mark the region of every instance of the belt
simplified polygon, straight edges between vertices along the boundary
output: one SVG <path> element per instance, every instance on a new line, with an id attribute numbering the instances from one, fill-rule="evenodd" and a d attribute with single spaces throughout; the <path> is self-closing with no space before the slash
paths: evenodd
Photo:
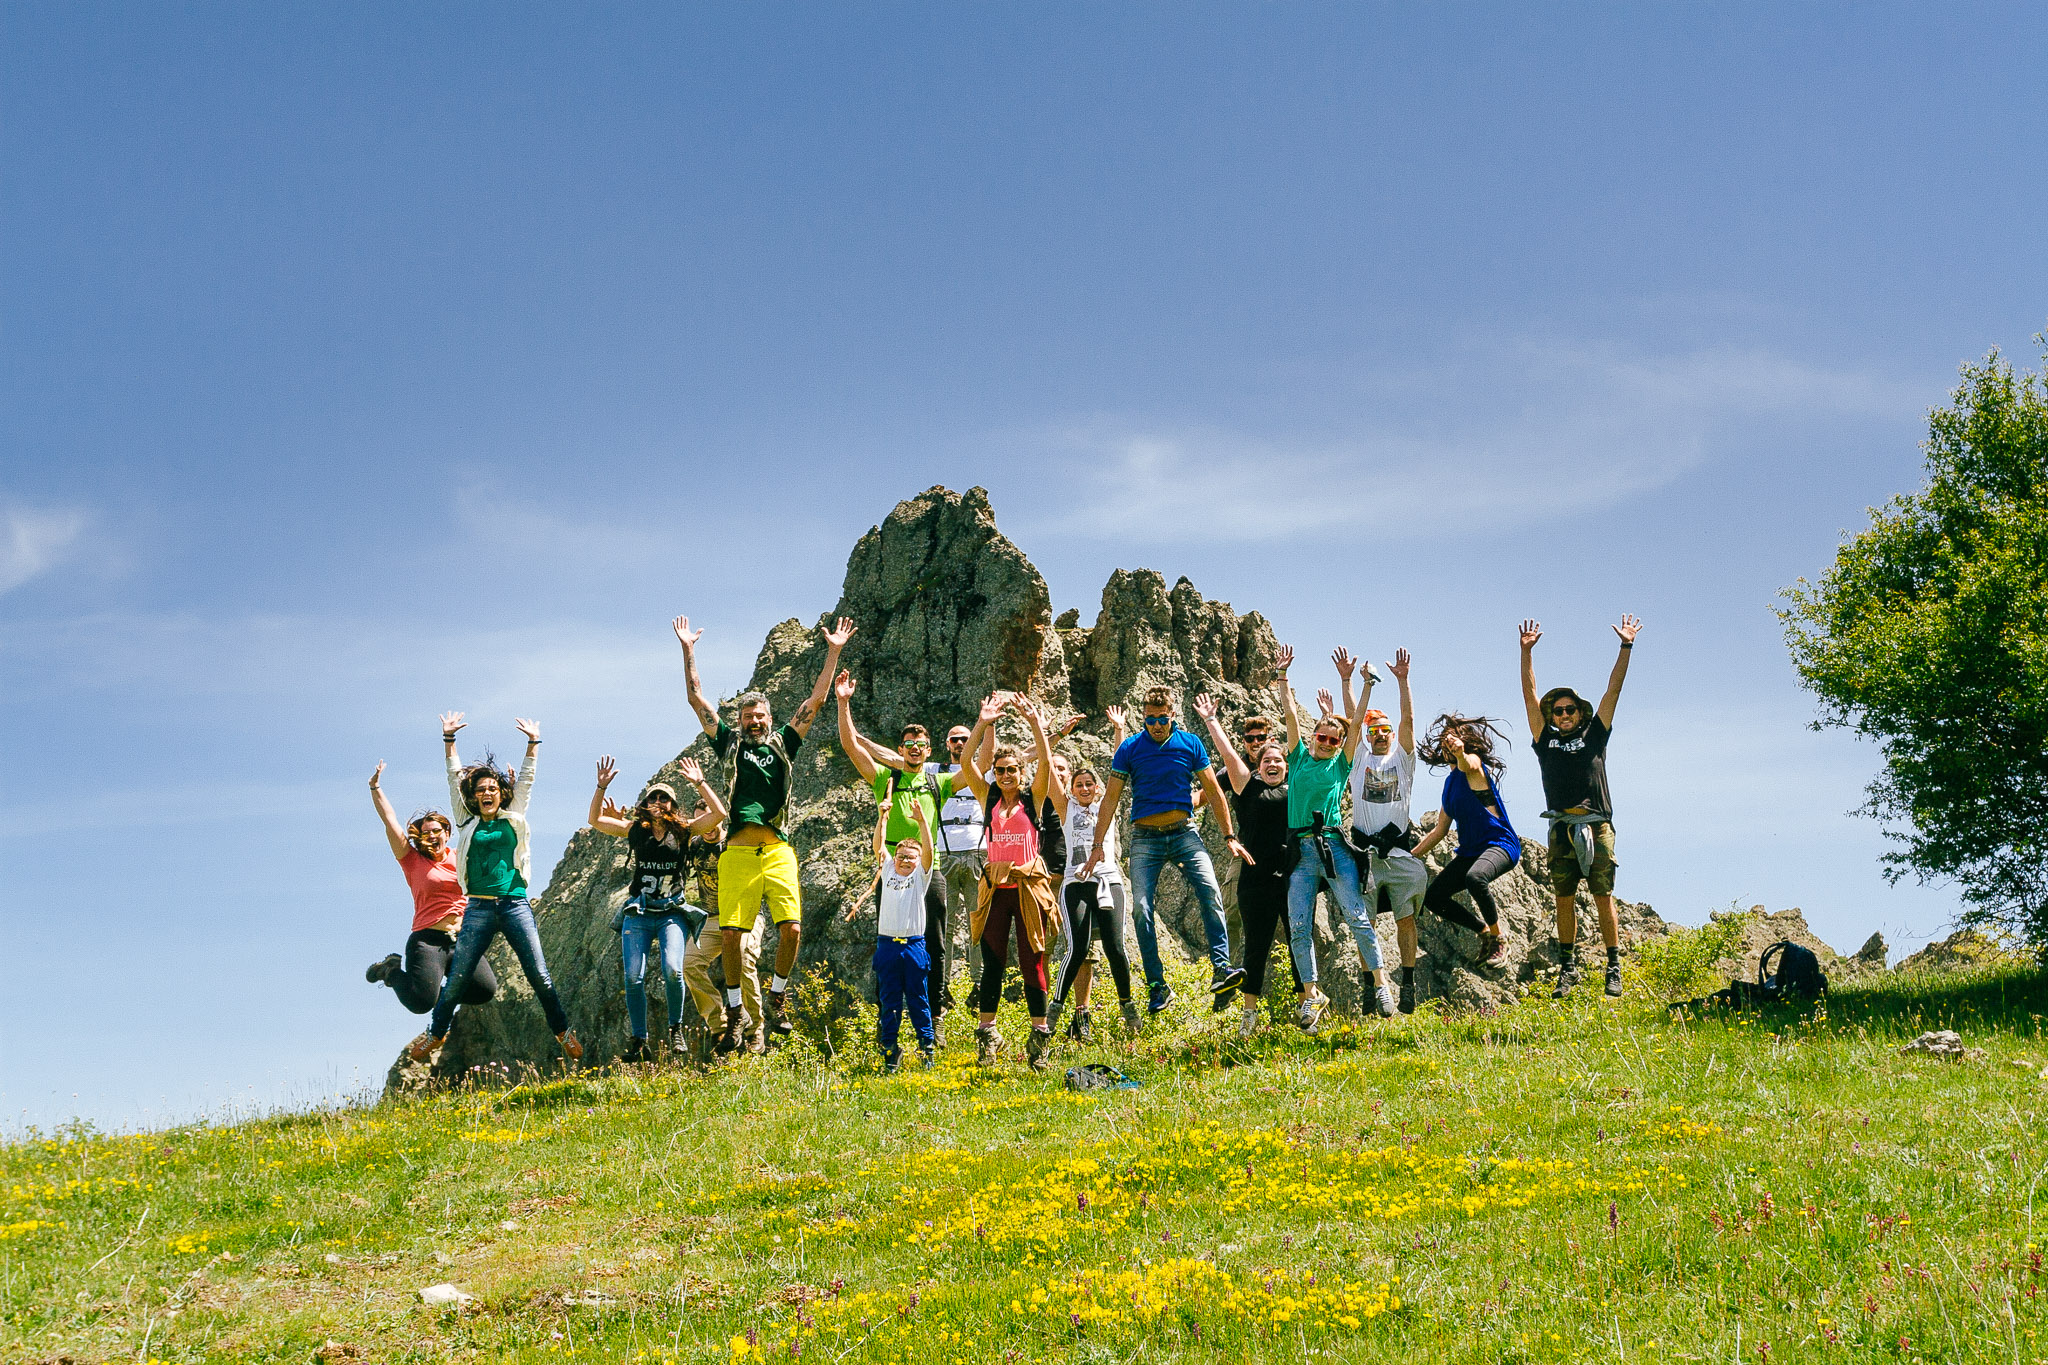
<path id="1" fill-rule="evenodd" d="M 924 935 L 917 935 L 905 937 L 889 936 L 883 935 L 881 940 L 900 945 L 908 945 L 914 943 L 921 943 L 924 939 Z"/>

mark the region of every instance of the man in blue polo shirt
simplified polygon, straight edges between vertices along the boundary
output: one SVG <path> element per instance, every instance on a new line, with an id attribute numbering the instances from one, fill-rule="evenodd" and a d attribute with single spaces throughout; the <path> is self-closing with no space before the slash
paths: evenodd
<path id="1" fill-rule="evenodd" d="M 1199 780 L 1209 808 L 1223 821 L 1226 840 L 1235 838 L 1230 806 L 1225 802 L 1204 744 L 1175 725 L 1173 692 L 1156 685 L 1145 693 L 1143 728 L 1117 748 L 1096 826 L 1095 844 L 1078 877 L 1088 879 L 1102 856 L 1102 842 L 1127 785 L 1133 797 L 1129 862 L 1136 903 L 1136 930 L 1149 989 L 1149 1010 L 1156 1015 L 1170 1006 L 1174 994 L 1165 981 L 1157 943 L 1153 901 L 1161 868 L 1175 864 L 1194 889 L 1203 917 L 1217 1010 L 1224 1009 L 1244 978 L 1243 968 L 1233 967 L 1217 877 L 1209 854 L 1192 821 L 1191 786 Z"/>

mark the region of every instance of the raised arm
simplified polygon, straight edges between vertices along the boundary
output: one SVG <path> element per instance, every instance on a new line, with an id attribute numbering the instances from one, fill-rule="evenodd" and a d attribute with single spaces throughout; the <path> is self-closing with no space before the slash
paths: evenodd
<path id="1" fill-rule="evenodd" d="M 799 736 L 805 736 L 823 705 L 831 688 L 842 650 L 857 629 L 850 619 L 838 617 L 835 628 L 822 631 L 828 646 L 826 658 L 812 693 L 799 707 L 790 724 Z"/>
<path id="2" fill-rule="evenodd" d="M 1641 621 L 1625 613 L 1620 623 L 1612 627 L 1621 641 L 1616 660 L 1611 672 L 1606 691 L 1598 707 L 1598 715 L 1604 727 L 1611 728 L 1614 714 L 1628 669 L 1634 641 L 1641 627 Z"/>
<path id="3" fill-rule="evenodd" d="M 410 848 L 404 828 L 381 789 L 380 781 L 385 765 L 381 760 L 369 781 L 373 803 L 386 832 L 388 841 L 395 858 L 402 860 Z"/>
<path id="4" fill-rule="evenodd" d="M 526 737 L 527 742 L 512 796 L 505 809 L 510 813 L 523 814 L 529 805 L 537 769 L 537 756 L 541 742 L 536 722 L 529 719 L 515 719 L 515 727 Z"/>
<path id="5" fill-rule="evenodd" d="M 465 728 L 464 712 L 443 713 L 440 717 L 450 799 L 451 818 L 460 824 L 467 809 L 460 790 L 462 767 L 457 749 L 456 736 L 460 729 Z"/>
<path id="6" fill-rule="evenodd" d="M 979 754 L 979 747 L 991 735 L 995 720 L 1001 713 L 1003 703 L 999 694 L 985 698 L 981 705 L 977 722 L 964 749 L 977 755 L 974 761 L 963 765 L 961 775 L 977 798 L 985 803 L 988 798 L 988 782 L 985 775 L 988 763 L 992 762 L 993 750 L 991 745 L 986 759 Z"/>
<path id="7" fill-rule="evenodd" d="M 1194 708 L 1203 721 L 1213 747 L 1219 755 L 1233 792 L 1242 794 L 1250 778 L 1250 771 L 1218 720 L 1217 704 L 1213 698 L 1205 694 L 1195 699 Z"/>
<path id="8" fill-rule="evenodd" d="M 1288 677 L 1288 672 L 1294 657 L 1294 651 L 1290 645 L 1280 645 L 1276 653 L 1277 670 L 1274 685 L 1278 695 L 1285 723 L 1287 746 L 1290 754 L 1300 742 L 1300 730 L 1294 696 Z"/>
<path id="9" fill-rule="evenodd" d="M 1397 679 L 1400 717 L 1397 738 L 1400 746 L 1403 750 L 1412 754 L 1414 749 L 1413 709 L 1410 688 L 1410 676 L 1411 656 L 1405 648 L 1397 648 L 1394 659 L 1388 663 L 1389 672 Z M 1368 690 L 1367 701 L 1371 697 Z"/>
<path id="10" fill-rule="evenodd" d="M 837 709 L 838 733 L 840 745 L 864 781 L 872 782 L 877 774 L 877 768 L 851 715 L 850 702 L 855 689 L 855 684 L 848 671 L 840 670 L 831 683 Z"/>
<path id="11" fill-rule="evenodd" d="M 935 866 L 935 848 L 933 834 L 924 802 L 920 800 L 911 802 L 913 816 L 919 832 L 919 847 L 922 860 L 922 867 L 928 872 Z"/>
<path id="12" fill-rule="evenodd" d="M 715 705 L 704 695 L 695 656 L 695 645 L 704 632 L 701 628 L 691 630 L 688 616 L 679 616 L 672 621 L 672 627 L 683 651 L 686 677 L 686 693 L 689 704 L 698 717 L 705 735 L 715 734 L 718 726 L 718 715 Z"/>
<path id="13" fill-rule="evenodd" d="M 1037 757 L 1037 767 L 1032 786 L 1032 804 L 1034 821 L 1048 796 L 1052 777 L 1052 748 L 1041 709 L 1029 698 L 1019 694 L 1014 701 L 1015 708 L 1023 715 L 1033 734 Z M 1065 809 L 1063 801 L 1059 807 L 1063 815 Z"/>
<path id="14" fill-rule="evenodd" d="M 1341 646 L 1333 650 L 1332 661 L 1340 677 L 1341 698 L 1343 706 L 1342 714 L 1349 716 L 1355 710 L 1353 680 L 1357 661 Z"/>
<path id="15" fill-rule="evenodd" d="M 689 831 L 700 836 L 709 833 L 725 821 L 729 812 L 722 798 L 707 780 L 701 766 L 693 759 L 686 756 L 679 759 L 677 765 L 679 774 L 696 789 L 700 807 L 688 824 Z"/>
<path id="16" fill-rule="evenodd" d="M 1105 713 L 1113 728 L 1114 740 L 1112 751 L 1123 743 L 1130 733 L 1127 710 L 1119 705 L 1112 705 L 1107 708 Z"/>
<path id="17" fill-rule="evenodd" d="M 594 830 L 615 837 L 624 837 L 630 829 L 630 820 L 611 813 L 616 810 L 607 800 L 608 789 L 616 775 L 616 765 L 610 755 L 599 758 L 596 767 L 596 786 L 588 808 L 587 823 Z"/>
<path id="18" fill-rule="evenodd" d="M 1533 740 L 1541 737 L 1546 722 L 1541 710 L 1533 663 L 1533 651 L 1542 634 L 1541 624 L 1533 619 L 1525 619 L 1520 626 L 1521 683 L 1524 696 L 1527 720 Z"/>
<path id="19" fill-rule="evenodd" d="M 1346 708 L 1345 713 L 1349 719 L 1341 749 L 1348 761 L 1354 759 L 1363 734 L 1362 718 L 1366 710 L 1370 709 L 1372 696 L 1378 677 L 1375 671 L 1368 665 L 1363 670 L 1363 683 L 1361 692 L 1354 705 L 1351 695 L 1350 678 L 1346 676 L 1344 689 Z"/>

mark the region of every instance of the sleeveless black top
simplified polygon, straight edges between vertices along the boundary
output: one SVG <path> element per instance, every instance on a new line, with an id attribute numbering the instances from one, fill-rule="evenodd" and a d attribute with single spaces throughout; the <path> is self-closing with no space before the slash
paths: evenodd
<path id="1" fill-rule="evenodd" d="M 1239 839 L 1256 863 L 1245 867 L 1241 875 L 1264 874 L 1278 876 L 1286 875 L 1286 853 L 1289 836 L 1287 783 L 1267 784 L 1254 774 L 1248 780 L 1243 792 L 1234 794 L 1232 800 Z"/>

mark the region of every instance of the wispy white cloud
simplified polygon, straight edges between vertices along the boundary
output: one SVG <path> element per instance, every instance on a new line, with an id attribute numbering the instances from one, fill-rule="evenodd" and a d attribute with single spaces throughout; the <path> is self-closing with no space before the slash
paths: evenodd
<path id="1" fill-rule="evenodd" d="M 78 543 L 90 520 L 82 511 L 62 509 L 39 509 L 11 505 L 0 507 L 0 593 L 7 592 L 55 568 Z"/>
<path id="2" fill-rule="evenodd" d="M 1324 388 L 1355 411 L 1321 418 L 1326 434 L 1306 436 L 1225 425 L 1101 416 L 1049 429 L 1035 439 L 1073 495 L 1031 531 L 1157 541 L 1211 537 L 1250 542 L 1279 540 L 1355 524 L 1361 508 L 1370 506 L 1393 526 L 1425 527 L 1450 499 L 1467 522 L 1496 527 L 1608 505 L 1669 484 L 1711 457 L 1717 436 L 1735 422 L 1766 417 L 1872 417 L 1914 411 L 1925 397 L 1862 373 L 1832 370 L 1754 349 L 1720 348 L 1653 356 L 1608 345 L 1527 342 L 1402 369 L 1333 375 Z M 1149 515 L 1132 518 L 1129 495 L 1142 491 Z"/>

